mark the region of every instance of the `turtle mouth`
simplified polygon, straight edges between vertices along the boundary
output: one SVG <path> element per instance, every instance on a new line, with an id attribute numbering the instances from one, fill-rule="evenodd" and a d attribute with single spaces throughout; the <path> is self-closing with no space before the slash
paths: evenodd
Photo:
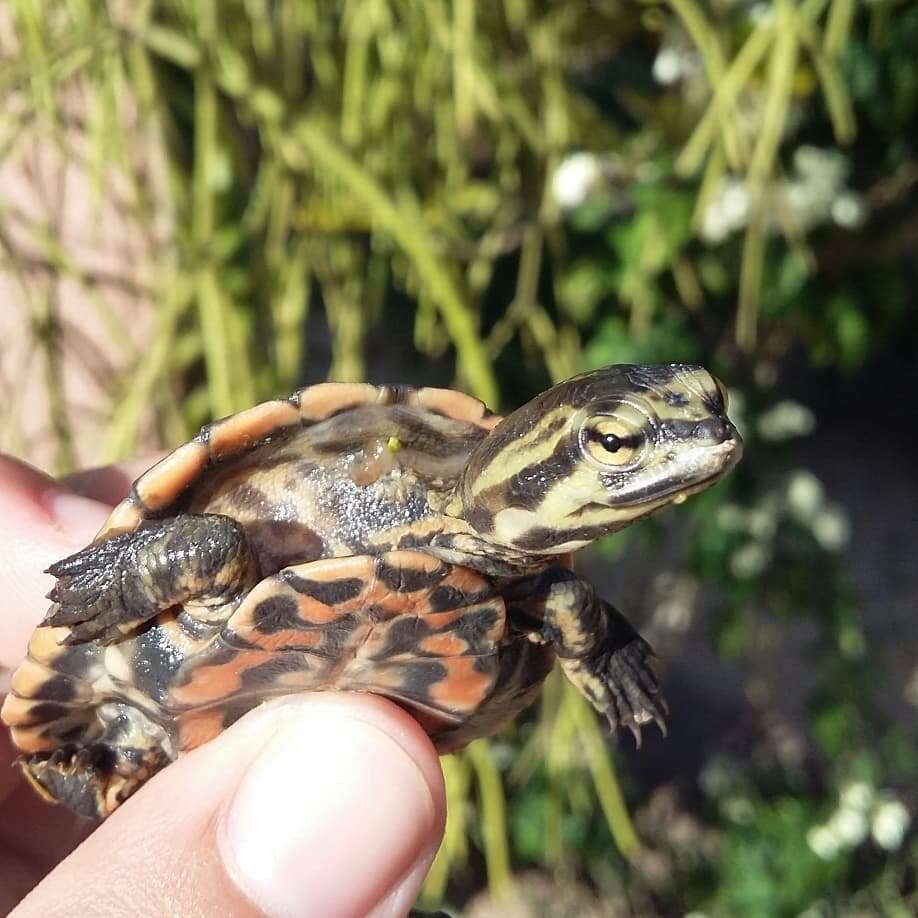
<path id="1" fill-rule="evenodd" d="M 681 503 L 684 499 L 716 483 L 739 462 L 743 451 L 742 439 L 731 423 L 728 437 L 720 443 L 693 447 L 684 458 L 685 473 L 674 475 L 669 483 L 661 486 L 659 482 L 651 482 L 623 497 L 609 496 L 608 505 L 613 508 L 629 508 L 672 501 Z"/>

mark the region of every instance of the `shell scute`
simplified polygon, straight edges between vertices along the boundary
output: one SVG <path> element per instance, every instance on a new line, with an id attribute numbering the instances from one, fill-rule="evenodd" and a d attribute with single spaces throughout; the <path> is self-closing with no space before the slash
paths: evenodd
<path id="1" fill-rule="evenodd" d="M 354 383 L 322 383 L 296 391 L 293 397 L 299 409 L 299 413 L 303 420 L 310 422 L 316 422 L 361 405 L 373 404 L 385 399 L 385 389 L 370 384 Z"/>
<path id="2" fill-rule="evenodd" d="M 174 450 L 153 466 L 136 481 L 133 489 L 134 503 L 146 513 L 155 512 L 173 503 L 187 487 L 189 483 L 198 477 L 207 466 L 209 459 L 208 449 L 201 441 L 193 440 Z"/>
<path id="3" fill-rule="evenodd" d="M 194 439 L 176 448 L 140 476 L 134 483 L 130 496 L 116 506 L 93 541 L 98 542 L 118 533 L 135 530 L 146 517 L 165 511 L 179 499 L 183 493 L 204 475 L 210 466 L 243 453 L 272 436 L 296 426 L 311 425 L 355 407 L 387 402 L 387 388 L 368 384 L 324 383 L 298 390 L 289 398 L 268 401 L 206 425 Z"/>
<path id="4" fill-rule="evenodd" d="M 430 387 L 423 387 L 416 390 L 406 401 L 424 409 L 447 417 L 473 423 L 489 431 L 495 427 L 502 419 L 500 415 L 495 414 L 480 400 L 456 390 Z"/>
<path id="5" fill-rule="evenodd" d="M 248 449 L 254 444 L 288 427 L 301 422 L 301 414 L 289 400 L 274 400 L 265 402 L 217 421 L 202 430 L 200 437 L 206 447 L 210 462 L 219 461 L 238 454 Z"/>

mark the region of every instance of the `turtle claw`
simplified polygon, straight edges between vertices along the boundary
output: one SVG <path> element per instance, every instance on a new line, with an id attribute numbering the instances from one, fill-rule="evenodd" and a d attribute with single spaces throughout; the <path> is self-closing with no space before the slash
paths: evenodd
<path id="1" fill-rule="evenodd" d="M 625 720 L 620 720 L 616 714 L 608 712 L 605 715 L 605 719 L 613 736 L 617 733 L 619 729 L 627 729 L 633 737 L 636 750 L 640 750 L 642 746 L 643 735 L 642 730 L 642 725 L 632 718 Z"/>
<path id="2" fill-rule="evenodd" d="M 70 626 L 70 636 L 82 641 L 97 636 L 123 616 L 120 574 L 120 562 L 129 537 L 118 536 L 98 545 L 92 545 L 50 566 L 46 572 L 58 579 L 46 596 L 55 604 L 48 611 L 42 624 L 46 626 Z"/>
<path id="3" fill-rule="evenodd" d="M 605 689 L 604 696 L 599 702 L 604 708 L 603 712 L 613 732 L 622 727 L 628 729 L 634 737 L 637 749 L 642 745 L 642 728 L 649 723 L 655 723 L 665 738 L 667 732 L 665 719 L 669 709 L 660 692 L 656 678 L 646 661 L 654 653 L 646 641 L 638 637 L 618 649 L 603 656 L 597 673 Z"/>
<path id="4" fill-rule="evenodd" d="M 73 744 L 66 744 L 53 751 L 50 755 L 40 753 L 19 759 L 19 764 L 27 780 L 46 802 L 62 803 L 82 816 L 98 819 L 102 812 L 105 779 L 100 770 L 101 758 L 91 747 L 79 747 Z"/>
<path id="5" fill-rule="evenodd" d="M 168 764 L 169 758 L 161 747 L 153 745 L 146 749 L 132 748 L 110 743 L 104 737 L 85 745 L 66 743 L 50 753 L 41 753 L 20 757 L 18 762 L 27 780 L 44 800 L 51 803 L 61 803 L 81 815 L 93 819 L 105 818 L 155 772 Z"/>

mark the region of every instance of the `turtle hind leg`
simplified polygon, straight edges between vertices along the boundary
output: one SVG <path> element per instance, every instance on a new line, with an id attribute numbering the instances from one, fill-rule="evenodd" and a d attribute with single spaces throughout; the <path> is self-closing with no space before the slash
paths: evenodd
<path id="1" fill-rule="evenodd" d="M 54 602 L 42 625 L 69 627 L 64 643 L 71 644 L 93 640 L 104 644 L 113 642 L 172 605 L 194 601 L 201 606 L 222 605 L 258 580 L 257 564 L 241 526 L 229 517 L 213 514 L 184 514 L 164 520 L 148 521 L 134 532 L 120 534 L 83 549 L 47 568 L 58 581 L 47 596 Z"/>
<path id="2" fill-rule="evenodd" d="M 18 761 L 28 781 L 44 800 L 63 805 L 83 816 L 96 819 L 105 818 L 154 774 L 170 762 L 171 758 L 162 744 L 152 737 L 139 721 L 146 720 L 138 711 L 136 717 L 120 716 L 106 726 L 96 738 L 84 737 L 84 741 L 66 743 L 51 751 L 22 756 Z"/>
<path id="3" fill-rule="evenodd" d="M 146 709 L 108 694 L 110 688 L 102 671 L 104 655 L 113 653 L 92 642 L 64 648 L 58 643 L 63 629 L 38 628 L 31 639 L 28 656 L 13 675 L 0 712 L 0 721 L 10 728 L 10 736 L 20 755 L 18 762 L 26 778 L 45 801 L 58 802 L 87 817 L 104 818 L 145 781 L 174 757 L 171 737 Z"/>

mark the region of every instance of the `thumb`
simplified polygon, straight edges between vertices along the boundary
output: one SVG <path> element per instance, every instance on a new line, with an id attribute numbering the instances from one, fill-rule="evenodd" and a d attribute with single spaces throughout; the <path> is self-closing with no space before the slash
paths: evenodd
<path id="1" fill-rule="evenodd" d="M 285 698 L 260 706 L 216 738 L 160 772 L 110 817 L 21 903 L 13 916 L 221 914 L 231 916 L 267 915 L 402 916 L 410 909 L 441 840 L 445 816 L 443 781 L 436 753 L 426 735 L 408 714 L 383 699 L 357 695 L 320 694 Z"/>

